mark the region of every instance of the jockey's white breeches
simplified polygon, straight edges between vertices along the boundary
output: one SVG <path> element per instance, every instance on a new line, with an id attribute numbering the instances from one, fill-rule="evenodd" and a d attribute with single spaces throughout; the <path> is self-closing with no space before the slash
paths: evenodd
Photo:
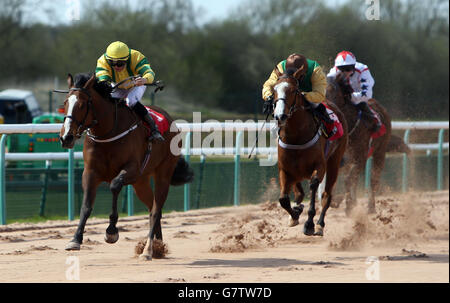
<path id="1" fill-rule="evenodd" d="M 114 98 L 125 98 L 126 102 L 129 107 L 134 107 L 135 104 L 141 100 L 145 92 L 146 88 L 147 87 L 143 85 L 141 86 L 136 86 L 128 90 L 126 89 L 117 89 L 110 95 Z"/>

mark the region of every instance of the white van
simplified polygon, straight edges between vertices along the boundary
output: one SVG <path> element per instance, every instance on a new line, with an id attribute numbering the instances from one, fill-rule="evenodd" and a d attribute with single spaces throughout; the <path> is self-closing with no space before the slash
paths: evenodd
<path id="1" fill-rule="evenodd" d="M 13 124 L 32 123 L 33 118 L 42 114 L 43 113 L 36 99 L 31 91 L 14 89 L 8 89 L 0 92 L 0 114 L 3 116 L 5 124 Z"/>

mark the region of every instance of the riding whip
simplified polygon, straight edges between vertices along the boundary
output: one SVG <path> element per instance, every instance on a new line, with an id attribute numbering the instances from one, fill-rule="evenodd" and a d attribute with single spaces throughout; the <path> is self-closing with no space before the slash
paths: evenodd
<path id="1" fill-rule="evenodd" d="M 270 112 L 268 112 L 264 122 L 261 128 L 257 134 L 256 135 L 256 139 L 254 144 L 248 157 L 248 159 L 250 159 L 255 148 L 258 143 L 259 137 L 259 133 L 261 132 L 265 125 L 270 114 Z"/>

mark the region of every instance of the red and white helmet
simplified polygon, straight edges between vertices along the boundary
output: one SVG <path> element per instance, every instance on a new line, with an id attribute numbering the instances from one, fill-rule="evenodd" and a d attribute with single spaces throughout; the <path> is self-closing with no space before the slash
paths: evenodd
<path id="1" fill-rule="evenodd" d="M 335 60 L 335 66 L 337 67 L 341 66 L 354 65 L 356 64 L 356 58 L 353 53 L 352 53 L 348 51 L 341 51 L 337 56 Z"/>

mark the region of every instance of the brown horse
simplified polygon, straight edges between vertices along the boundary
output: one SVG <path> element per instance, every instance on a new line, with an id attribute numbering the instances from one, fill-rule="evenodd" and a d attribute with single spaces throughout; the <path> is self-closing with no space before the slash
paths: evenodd
<path id="1" fill-rule="evenodd" d="M 342 74 L 338 74 L 335 78 L 328 78 L 327 95 L 327 99 L 335 104 L 344 113 L 349 129 L 349 139 L 347 151 L 345 155 L 345 168 L 343 168 L 347 173 L 345 181 L 345 190 L 346 212 L 348 216 L 356 204 L 356 191 L 360 175 L 363 171 L 370 151 L 372 148 L 373 166 L 371 172 L 371 189 L 369 197 L 368 208 L 369 213 L 375 213 L 375 195 L 379 188 L 381 173 L 384 167 L 386 153 L 388 150 L 391 137 L 391 119 L 385 108 L 374 99 L 369 100 L 370 107 L 377 113 L 385 127 L 386 131 L 384 135 L 371 140 L 372 132 L 370 131 L 373 121 L 363 118 L 351 101 L 351 95 L 352 89 Z M 401 148 L 398 150 L 410 150 L 407 146 L 402 149 L 398 141 L 390 148 Z"/>
<path id="2" fill-rule="evenodd" d="M 113 196 L 112 203 L 112 212 L 110 216 L 110 224 L 106 230 L 105 239 L 106 243 L 114 243 L 120 238 L 116 225 L 118 218 L 117 204 L 118 196 L 123 186 L 132 184 L 138 197 L 149 209 L 150 230 L 147 243 L 141 258 L 148 260 L 152 259 L 153 237 L 162 240 L 161 223 L 161 212 L 169 191 L 169 185 L 181 185 L 192 181 L 193 175 L 192 171 L 180 155 L 181 141 L 176 148 L 175 154 L 171 149 L 171 139 L 180 132 L 167 131 L 164 135 L 165 142 L 156 142 L 151 145 L 151 157 L 147 164 L 144 168 L 144 159 L 148 152 L 147 130 L 140 120 L 128 106 L 110 98 L 111 88 L 103 82 L 97 82 L 96 78 L 87 74 L 78 74 L 74 80 L 70 74 L 68 78 L 69 91 L 64 102 L 65 114 L 65 120 L 60 133 L 60 140 L 64 148 L 73 148 L 75 142 L 85 130 L 89 130 L 84 141 L 83 157 L 84 161 L 84 169 L 82 177 L 82 183 L 84 195 L 79 224 L 73 239 L 66 245 L 66 250 L 79 250 L 82 243 L 85 224 L 93 208 L 96 195 L 97 188 L 101 182 L 108 182 Z M 170 125 L 173 121 L 169 114 L 157 107 L 151 107 L 166 117 Z M 150 177 L 154 178 L 154 193 L 150 185 Z"/>
<path id="3" fill-rule="evenodd" d="M 343 124 L 343 136 L 327 145 L 327 139 L 321 135 L 321 129 L 320 122 L 316 119 L 302 93 L 299 88 L 299 80 L 303 66 L 296 71 L 289 70 L 283 75 L 275 68 L 279 80 L 274 87 L 274 116 L 278 123 L 279 129 L 278 162 L 280 189 L 280 196 L 279 201 L 281 205 L 291 216 L 290 226 L 298 225 L 298 219 L 303 209 L 302 201 L 304 197 L 301 181 L 306 179 L 310 180 L 311 197 L 307 220 L 304 225 L 304 235 L 323 235 L 326 212 L 332 202 L 332 191 L 337 179 L 341 160 L 344 154 L 347 143 L 347 125 L 342 113 L 332 103 L 330 106 Z M 326 182 L 325 191 L 322 197 L 322 208 L 316 231 L 313 220 L 316 213 L 315 204 L 316 192 L 326 172 L 328 176 Z M 296 206 L 292 209 L 289 196 L 292 189 L 294 189 Z"/>

